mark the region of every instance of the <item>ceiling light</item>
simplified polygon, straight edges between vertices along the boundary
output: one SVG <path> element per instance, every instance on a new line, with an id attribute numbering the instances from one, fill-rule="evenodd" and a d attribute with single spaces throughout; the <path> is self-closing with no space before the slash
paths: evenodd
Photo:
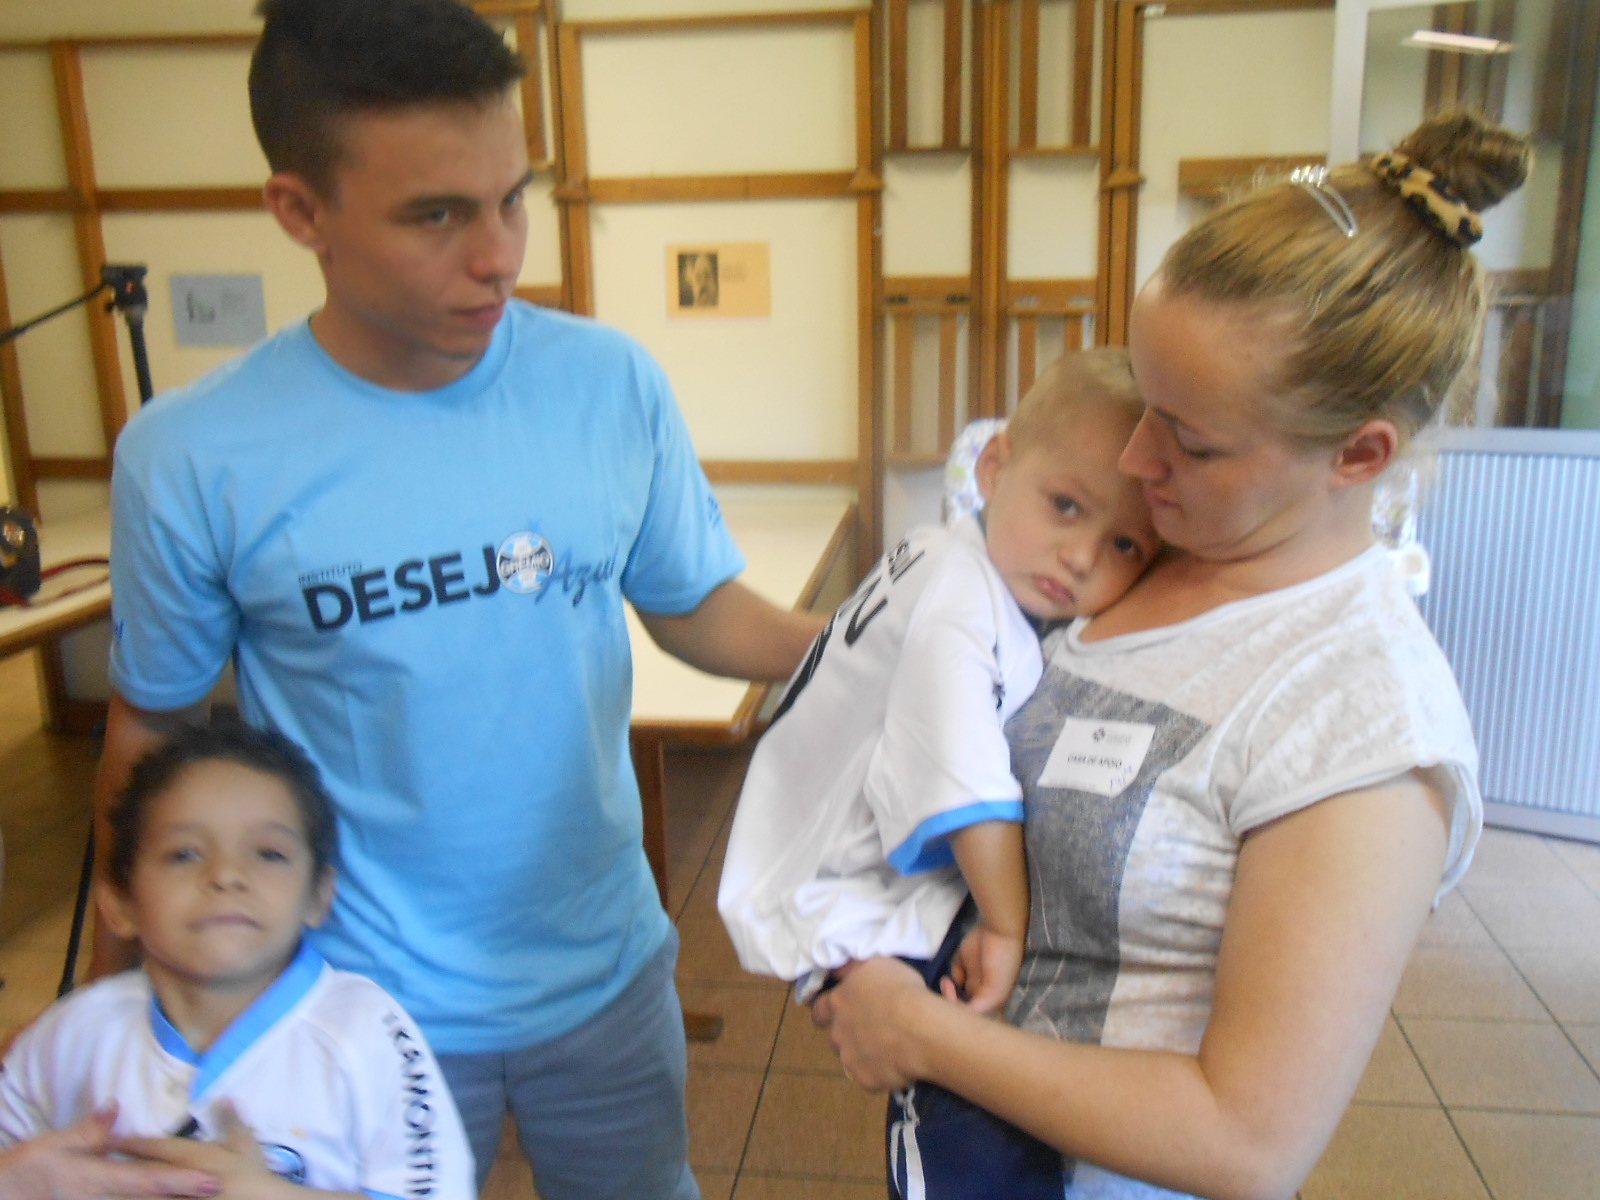
<path id="1" fill-rule="evenodd" d="M 1403 40 L 1402 45 L 1419 48 L 1469 54 L 1487 55 L 1510 53 L 1514 48 L 1514 44 L 1494 38 L 1452 33 L 1432 30 L 1418 30 L 1409 37 Z"/>

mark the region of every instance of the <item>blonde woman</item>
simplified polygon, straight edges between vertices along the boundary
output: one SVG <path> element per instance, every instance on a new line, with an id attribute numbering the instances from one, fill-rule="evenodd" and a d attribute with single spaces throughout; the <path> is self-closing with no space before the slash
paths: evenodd
<path id="1" fill-rule="evenodd" d="M 1032 900 L 1027 957 L 1004 1023 L 983 1020 L 931 993 L 897 962 L 864 962 L 815 1006 L 849 1074 L 865 1087 L 920 1091 L 949 1089 L 1060 1149 L 1065 1198 L 1291 1197 L 1321 1155 L 1358 1084 L 1429 906 L 1464 872 L 1482 824 L 1473 737 L 1452 675 L 1383 549 L 1374 546 L 1369 519 L 1375 482 L 1469 376 L 1485 313 L 1482 272 L 1468 248 L 1482 231 L 1478 214 L 1523 182 L 1526 144 L 1469 116 L 1432 119 L 1386 156 L 1265 187 L 1209 216 L 1177 243 L 1134 303 L 1129 350 L 1147 409 L 1121 457 L 1121 469 L 1139 479 L 1168 550 L 1119 603 L 1050 637 L 1042 684 L 1007 730 L 1025 799 Z M 911 1120 L 891 1133 L 904 1152 L 893 1168 L 901 1194 L 918 1194 L 916 1143 L 939 1135 Z"/>

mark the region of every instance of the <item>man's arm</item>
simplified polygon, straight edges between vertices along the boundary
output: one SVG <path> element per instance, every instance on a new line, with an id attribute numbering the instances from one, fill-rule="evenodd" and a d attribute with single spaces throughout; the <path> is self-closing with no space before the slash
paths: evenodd
<path id="1" fill-rule="evenodd" d="M 694 667 L 711 674 L 741 679 L 784 681 L 792 675 L 827 619 L 819 614 L 782 610 L 735 580 L 716 587 L 692 612 L 680 615 L 638 613 L 643 624 L 658 647 Z"/>
<path id="2" fill-rule="evenodd" d="M 96 874 L 103 879 L 111 848 L 110 812 L 134 765 L 181 726 L 204 723 L 209 709 L 206 701 L 183 709 L 162 712 L 137 708 L 113 690 L 109 705 L 104 745 L 94 784 L 94 834 L 97 848 Z M 134 945 L 113 935 L 97 921 L 89 971 L 91 979 L 129 968 L 138 961 Z"/>

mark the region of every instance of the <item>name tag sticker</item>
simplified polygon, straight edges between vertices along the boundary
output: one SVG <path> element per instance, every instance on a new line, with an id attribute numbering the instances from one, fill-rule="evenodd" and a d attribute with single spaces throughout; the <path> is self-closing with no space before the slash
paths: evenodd
<path id="1" fill-rule="evenodd" d="M 1118 796 L 1136 777 L 1152 744 L 1155 728 L 1148 724 L 1068 718 L 1039 778 L 1039 786 L 1081 790 L 1109 797 Z"/>

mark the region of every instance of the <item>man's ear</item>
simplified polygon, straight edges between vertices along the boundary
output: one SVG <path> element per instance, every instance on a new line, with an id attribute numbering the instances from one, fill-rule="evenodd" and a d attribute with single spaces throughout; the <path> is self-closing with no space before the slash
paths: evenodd
<path id="1" fill-rule="evenodd" d="M 309 249 L 319 252 L 324 248 L 321 215 L 330 202 L 301 176 L 290 172 L 278 172 L 269 177 L 263 187 L 264 204 L 290 238 Z"/>
<path id="2" fill-rule="evenodd" d="M 975 471 L 980 493 L 986 502 L 991 499 L 1000 473 L 1009 462 L 1012 455 L 1012 444 L 1007 434 L 1003 431 L 995 434 L 985 446 L 977 460 Z"/>
<path id="3" fill-rule="evenodd" d="M 129 899 L 107 880 L 101 879 L 95 882 L 95 899 L 100 921 L 119 939 L 132 940 L 138 936 L 138 928 Z"/>
<path id="4" fill-rule="evenodd" d="M 313 886 L 312 901 L 305 924 L 311 928 L 320 927 L 330 913 L 336 885 L 336 869 L 331 865 L 326 865 L 321 870 Z"/>
<path id="5" fill-rule="evenodd" d="M 1337 448 L 1333 463 L 1335 487 L 1347 487 L 1372 482 L 1393 463 L 1399 451 L 1400 437 L 1396 426 L 1388 419 L 1376 418 L 1366 422 Z"/>

